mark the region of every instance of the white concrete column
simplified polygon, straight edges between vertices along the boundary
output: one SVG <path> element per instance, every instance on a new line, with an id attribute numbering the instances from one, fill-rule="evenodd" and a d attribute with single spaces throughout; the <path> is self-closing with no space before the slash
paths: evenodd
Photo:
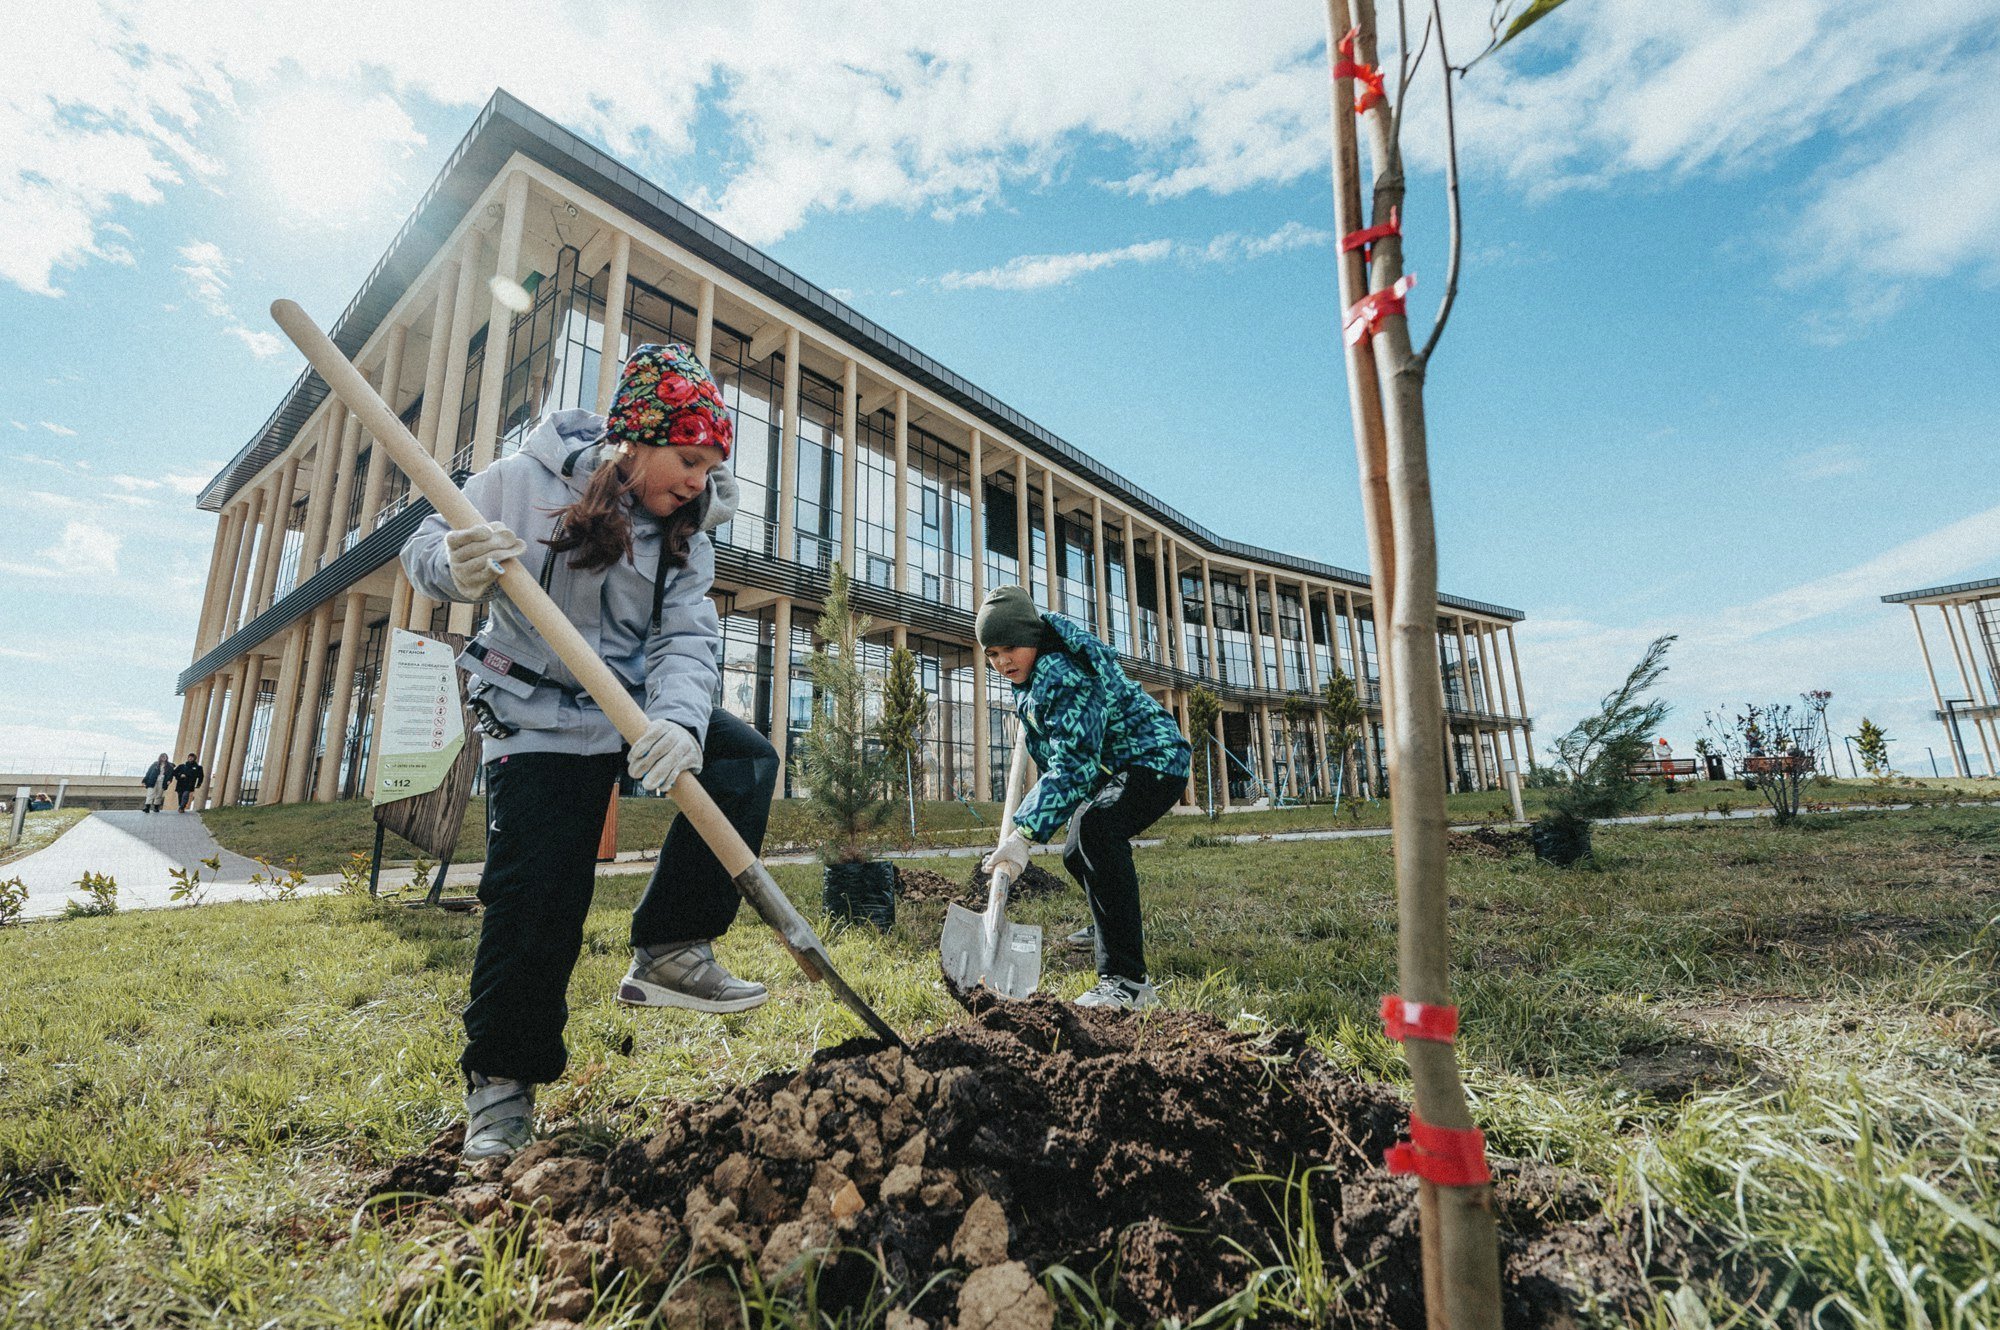
<path id="1" fill-rule="evenodd" d="M 1064 612 L 1059 586 L 1058 508 L 1053 469 L 1044 467 L 1043 472 L 1044 497 L 1042 510 L 1046 558 L 1044 582 L 1049 612 Z"/>
<path id="2" fill-rule="evenodd" d="M 1966 613 L 1966 601 L 1958 601 L 1951 606 L 1957 616 L 1959 632 L 1965 643 L 1965 653 L 1973 686 L 1973 697 L 1981 707 L 1989 707 L 1994 704 L 1986 685 L 1986 672 L 1981 669 L 1979 639 Z M 1983 742 L 1991 743 L 1996 730 L 1994 722 L 1988 718 L 1975 719 L 1975 725 L 1981 729 Z M 2000 775 L 2000 770 L 1995 770 L 1989 758 L 1989 774 Z"/>
<path id="3" fill-rule="evenodd" d="M 1092 611 L 1097 635 L 1109 645 L 1113 645 L 1108 587 L 1108 562 L 1104 546 L 1103 504 L 1100 496 L 1092 493 L 1092 568 L 1093 572 Z"/>
<path id="4" fill-rule="evenodd" d="M 1231 766 L 1225 740 L 1223 713 L 1219 711 L 1214 719 L 1212 731 L 1214 746 L 1210 760 L 1212 764 L 1212 776 L 1215 786 L 1215 798 L 1221 810 L 1228 811 L 1234 806 L 1230 791 L 1231 777 Z"/>
<path id="5" fill-rule="evenodd" d="M 1216 629 L 1216 606 L 1210 561 L 1205 554 L 1200 558 L 1204 598 L 1204 628 L 1208 657 L 1208 678 L 1220 683 L 1224 677 L 1220 662 Z"/>
<path id="6" fill-rule="evenodd" d="M 1533 769 L 1535 764 L 1532 741 L 1532 725 L 1528 708 L 1525 699 L 1517 645 L 1512 623 L 1505 626 L 1517 707 L 1523 734 L 1523 742 L 1527 755 L 1529 769 Z"/>
<path id="7" fill-rule="evenodd" d="M 1261 630 L 1260 595 L 1259 579 L 1254 566 L 1248 566 L 1243 570 L 1248 603 L 1248 622 L 1253 688 L 1261 692 L 1268 687 L 1265 670 L 1264 635 Z M 1273 604 L 1274 621 L 1277 608 Z"/>
<path id="8" fill-rule="evenodd" d="M 330 564 L 338 559 L 344 551 L 344 542 L 358 459 L 360 428 L 360 418 L 349 414 L 341 432 L 335 484 L 330 502 L 324 539 L 324 563 Z"/>
<path id="9" fill-rule="evenodd" d="M 195 720 L 184 737 L 180 749 L 174 755 L 177 763 L 182 762 L 190 751 L 200 761 L 211 733 L 218 723 L 225 685 L 224 675 L 218 671 L 196 686 L 201 697 Z"/>
<path id="10" fill-rule="evenodd" d="M 294 718 L 282 798 L 284 802 L 296 802 L 310 798 L 312 793 L 307 781 L 321 715 L 319 704 L 325 678 L 327 647 L 330 641 L 335 602 L 330 598 L 319 606 L 310 622 L 300 700 Z"/>
<path id="11" fill-rule="evenodd" d="M 203 803 L 217 799 L 221 774 L 218 768 L 221 759 L 222 727 L 225 699 L 229 697 L 233 682 L 232 673 L 218 670 L 210 679 L 210 699 L 205 723 L 196 748 L 197 758 L 204 770 L 204 783 L 198 788 L 197 799 Z"/>
<path id="12" fill-rule="evenodd" d="M 1967 661 L 1969 652 L 1961 648 L 1957 630 L 1948 606 L 1940 602 L 1936 606 L 1946 627 L 1948 636 L 1969 702 L 1977 699 L 1979 695 L 1975 688 Z M 1990 774 L 2000 774 L 1995 765 L 1994 749 L 1984 727 L 1974 718 L 1972 722 L 1975 735 L 1979 740 Z"/>
<path id="13" fill-rule="evenodd" d="M 324 531 L 337 460 L 339 431 L 346 415 L 345 405 L 336 398 L 330 401 L 326 412 L 319 420 L 313 445 L 314 463 L 303 529 L 299 564 L 301 580 L 307 579 L 320 569 L 324 550 Z"/>
<path id="14" fill-rule="evenodd" d="M 784 345 L 785 368 L 783 379 L 782 426 L 779 443 L 779 479 L 776 556 L 781 560 L 794 560 L 796 548 L 796 480 L 801 392 L 800 337 L 797 328 L 786 328 Z"/>
<path id="15" fill-rule="evenodd" d="M 1459 645 L 1459 669 L 1461 684 L 1467 709 L 1472 712 L 1480 709 L 1477 691 L 1473 685 L 1470 669 L 1470 656 L 1464 617 L 1454 616 L 1455 631 Z M 1481 732 L 1477 719 L 1468 721 L 1472 742 L 1474 774 L 1479 783 L 1478 788 L 1483 791 L 1491 788 L 1494 782 L 1490 778 L 1480 737 Z"/>
<path id="16" fill-rule="evenodd" d="M 972 598 L 975 613 L 984 600 L 986 592 L 985 556 L 987 545 L 984 487 L 983 434 L 975 426 L 969 433 L 969 468 L 971 484 Z M 990 758 L 990 730 L 987 714 L 987 668 L 982 651 L 975 639 L 972 645 L 972 695 L 974 766 L 974 798 L 983 801 L 991 798 Z"/>
<path id="17" fill-rule="evenodd" d="M 249 599 L 254 585 L 258 534 L 265 498 L 263 486 L 248 493 L 243 502 L 231 588 L 225 614 L 216 636 L 218 643 L 234 633 L 241 626 L 245 601 Z"/>
<path id="18" fill-rule="evenodd" d="M 1025 452 L 1015 452 L 1014 464 L 1016 503 L 1016 536 L 1019 585 L 1028 590 L 1032 599 L 1033 576 L 1031 550 L 1030 480 L 1028 460 Z"/>
<path id="19" fill-rule="evenodd" d="M 1919 639 L 1920 648 L 1933 694 L 1936 709 L 1945 733 L 1946 746 L 1951 757 L 1955 775 L 1961 778 L 1967 777 L 1970 773 L 1965 769 L 1952 733 L 1949 715 L 1946 710 L 1916 605 L 1906 603 Z"/>
<path id="20" fill-rule="evenodd" d="M 770 741 L 776 752 L 779 772 L 776 797 L 783 798 L 789 795 L 789 698 L 792 667 L 791 654 L 793 603 L 789 597 L 778 597 L 774 603 L 773 682 Z"/>
<path id="21" fill-rule="evenodd" d="M 233 806 L 239 798 L 247 759 L 249 736 L 264 671 L 266 657 L 252 652 L 246 656 L 244 678 L 241 693 L 241 704 L 232 722 L 227 758 L 227 770 L 220 801 L 221 806 Z"/>
<path id="22" fill-rule="evenodd" d="M 415 434 L 423 449 L 434 456 L 451 341 L 453 307 L 456 303 L 461 265 L 459 256 L 446 257 L 441 267 L 432 304 L 422 397 Z"/>
<path id="23" fill-rule="evenodd" d="M 265 753 L 257 800 L 261 806 L 282 802 L 298 695 L 298 686 L 307 651 L 310 619 L 294 623 L 286 632 L 271 718 L 267 731 Z"/>
<path id="24" fill-rule="evenodd" d="M 1277 685 L 1279 692 L 1290 692 L 1289 674 L 1285 659 L 1286 640 L 1283 635 L 1281 593 L 1274 574 L 1267 573 L 1265 579 L 1271 602 L 1272 631 L 1271 636 L 1273 660 Z"/>
<path id="25" fill-rule="evenodd" d="M 1178 564 L 1178 544 L 1163 528 L 1159 545 L 1156 549 L 1156 567 L 1164 563 L 1165 571 L 1159 597 L 1161 619 L 1162 663 L 1187 672 L 1186 645 L 1182 635 L 1184 628 L 1184 614 Z"/>
<path id="26" fill-rule="evenodd" d="M 494 460 L 508 363 L 513 312 L 496 293 L 491 293 L 473 440 L 472 472 L 479 472 Z M 496 277 L 507 282 L 517 282 L 528 189 L 527 175 L 517 171 L 510 176 L 506 185 L 497 251 Z"/>
<path id="27" fill-rule="evenodd" d="M 358 527 L 358 539 L 365 539 L 374 529 L 386 492 L 388 477 L 394 465 L 381 440 L 373 440 Z M 407 324 L 396 324 L 389 331 L 381 375 L 380 396 L 400 416 L 401 381 L 407 347 Z"/>
<path id="28" fill-rule="evenodd" d="M 363 622 L 366 598 L 358 589 L 346 592 L 339 648 L 334 668 L 334 685 L 329 704 L 326 726 L 326 755 L 317 777 L 314 797 L 321 802 L 335 800 L 339 790 L 339 773 L 345 742 L 359 651 L 366 631 Z"/>
<path id="29" fill-rule="evenodd" d="M 898 388 L 895 393 L 894 467 L 896 499 L 893 507 L 894 529 L 894 587 L 899 594 L 908 591 L 908 510 L 909 504 L 908 455 L 909 401 L 907 390 Z"/>
<path id="30" fill-rule="evenodd" d="M 399 565 L 392 583 L 389 616 L 389 627 L 405 627 L 411 631 L 427 631 L 428 623 L 419 624 L 410 617 L 414 599 L 414 587 Z M 474 607 L 468 605 L 460 606 L 455 605 L 454 609 L 463 608 L 469 611 Z"/>
<path id="31" fill-rule="evenodd" d="M 454 290 L 450 331 L 446 348 L 443 373 L 430 440 L 434 457 L 449 473 L 457 449 L 471 339 L 476 329 L 482 238 L 479 231 L 469 228 L 463 238 Z"/>
<path id="32" fill-rule="evenodd" d="M 858 509 L 858 454 L 859 448 L 858 365 L 851 357 L 843 361 L 842 429 L 841 438 L 841 560 L 843 568 L 851 579 L 856 577 L 856 536 Z"/>
<path id="33" fill-rule="evenodd" d="M 221 639 L 224 620 L 234 583 L 244 515 L 242 505 L 236 504 L 224 509 L 219 516 L 210 580 L 209 594 L 206 598 L 195 650 L 196 658 L 214 647 Z"/>
<path id="34" fill-rule="evenodd" d="M 266 508 L 266 526 L 267 542 L 260 559 L 255 596 L 245 613 L 245 620 L 251 619 L 275 602 L 277 594 L 275 582 L 286 537 L 296 472 L 296 459 L 285 461 L 270 483 Z"/>
<path id="35" fill-rule="evenodd" d="M 696 358 L 708 367 L 712 351 L 715 297 L 716 293 L 713 281 L 702 277 L 698 287 L 697 321 L 695 350 Z"/>
<path id="36" fill-rule="evenodd" d="M 1132 659 L 1139 660 L 1146 658 L 1146 647 L 1138 629 L 1138 526 L 1129 511 L 1124 517 L 1124 540 L 1126 547 L 1124 554 L 1124 569 L 1126 573 L 1126 619 L 1132 640 Z"/>
<path id="37" fill-rule="evenodd" d="M 622 368 L 624 327 L 626 314 L 632 236 L 621 230 L 614 234 L 608 276 L 603 327 L 599 350 L 600 358 L 594 409 L 598 414 L 608 414 Z M 697 357 L 706 365 L 708 355 L 697 345 Z"/>
<path id="38" fill-rule="evenodd" d="M 192 659 L 197 658 L 207 650 L 212 622 L 221 602 L 226 599 L 226 591 L 219 584 L 224 551 L 233 520 L 230 512 L 226 509 L 218 512 L 216 528 L 211 545 L 211 557 L 203 587 L 203 597 L 198 617 Z M 181 753 L 175 753 L 176 762 L 180 761 Z"/>

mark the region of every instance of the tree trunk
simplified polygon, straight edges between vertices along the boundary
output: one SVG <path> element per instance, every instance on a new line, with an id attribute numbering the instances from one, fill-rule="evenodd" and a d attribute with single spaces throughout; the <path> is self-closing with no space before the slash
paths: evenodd
<path id="1" fill-rule="evenodd" d="M 1444 700 L 1437 651 L 1437 564 L 1423 403 L 1424 367 L 1413 355 L 1406 318 L 1391 313 L 1369 337 L 1350 342 L 1346 359 L 1374 579 L 1378 638 L 1386 658 L 1382 671 L 1399 907 L 1399 991 L 1407 1002 L 1450 1005 L 1445 797 Z M 1424 1179 L 1419 1185 L 1426 1310 L 1432 1330 L 1499 1330 L 1499 1270 L 1491 1185 L 1441 1186 Z M 1435 1127 L 1458 1131 L 1473 1127 L 1451 1043 L 1412 1037 L 1403 1042 L 1414 1088 L 1414 1114 Z M 1361 229 L 1359 158 L 1351 78 L 1333 79 L 1334 173 L 1337 217 L 1343 235 Z M 1380 103 L 1367 115 L 1375 173 L 1373 222 L 1384 223 L 1401 210 L 1405 185 L 1389 107 Z M 1358 252 L 1343 252 L 1339 263 L 1343 311 L 1371 290 L 1389 289 L 1403 274 L 1401 237 L 1390 235 L 1373 245 L 1372 274 L 1364 277 Z M 1329 60 L 1336 59 L 1334 45 L 1349 27 L 1357 29 L 1356 60 L 1367 65 L 1377 61 L 1373 0 L 1329 0 Z"/>

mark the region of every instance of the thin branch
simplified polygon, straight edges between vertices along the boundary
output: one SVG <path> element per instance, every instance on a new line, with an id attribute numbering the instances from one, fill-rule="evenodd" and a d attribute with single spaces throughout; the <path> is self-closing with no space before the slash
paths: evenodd
<path id="1" fill-rule="evenodd" d="M 1449 258 L 1444 290 L 1439 309 L 1426 341 L 1414 358 L 1417 365 L 1426 367 L 1450 316 L 1458 287 L 1462 247 L 1460 187 L 1459 183 L 1452 80 L 1455 75 L 1447 53 L 1440 0 L 1432 0 L 1432 14 L 1437 30 L 1443 84 L 1449 231 L 1448 244 Z"/>
<path id="2" fill-rule="evenodd" d="M 1407 21 L 1406 0 L 1397 0 L 1399 61 L 1398 92 L 1392 107 L 1389 138 L 1391 145 L 1399 145 L 1405 94 L 1413 76 L 1413 69 L 1407 37 Z M 1378 57 L 1379 62 L 1379 42 L 1378 38 Z"/>
<path id="3" fill-rule="evenodd" d="M 1404 65 L 1396 101 L 1399 107 L 1406 101 L 1409 85 L 1420 68 L 1427 49 L 1434 23 L 1434 17 L 1427 15 L 1423 34 L 1415 53 Z"/>

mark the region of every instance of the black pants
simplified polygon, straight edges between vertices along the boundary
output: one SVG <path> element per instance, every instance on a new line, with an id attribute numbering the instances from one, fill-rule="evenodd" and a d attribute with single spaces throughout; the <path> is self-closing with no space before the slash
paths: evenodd
<path id="1" fill-rule="evenodd" d="M 517 753 L 487 763 L 488 859 L 477 894 L 485 910 L 464 1019 L 468 1043 L 461 1061 L 465 1071 L 538 1083 L 553 1081 L 565 1070 L 566 989 L 579 952 L 594 887 L 596 852 L 614 783 L 625 768 L 623 752 L 591 756 L 556 753 Z M 734 920 L 741 898 L 729 876 L 693 826 L 682 815 L 673 822 L 645 894 L 634 912 L 630 937 L 636 947 L 719 937 Z M 762 735 L 732 714 L 717 708 L 710 717 L 699 782 L 753 851 L 761 850 L 777 775 L 776 752 Z"/>
<path id="2" fill-rule="evenodd" d="M 177 789 L 178 805 L 178 811 L 183 812 L 187 811 L 194 791 L 192 787 Z"/>
<path id="3" fill-rule="evenodd" d="M 1178 802 L 1187 780 L 1136 767 L 1115 774 L 1072 816 L 1064 852 L 1064 864 L 1084 889 L 1096 928 L 1095 955 L 1098 975 L 1140 980 L 1147 979 L 1137 879 L 1130 842 Z"/>

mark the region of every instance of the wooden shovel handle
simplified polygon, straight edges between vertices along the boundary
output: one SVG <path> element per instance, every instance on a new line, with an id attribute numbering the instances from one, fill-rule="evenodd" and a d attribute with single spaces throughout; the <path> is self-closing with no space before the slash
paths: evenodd
<path id="1" fill-rule="evenodd" d="M 342 401 L 450 526 L 457 530 L 486 521 L 340 350 L 294 301 L 280 299 L 271 306 L 272 317 Z M 628 742 L 636 741 L 651 721 L 618 677 L 601 659 L 534 578 L 515 558 L 502 563 L 500 586 Z M 692 774 L 684 774 L 670 790 L 678 809 L 689 818 L 732 878 L 739 877 L 758 860 Z"/>
<path id="2" fill-rule="evenodd" d="M 1017 731 L 1010 762 L 998 839 L 1003 841 L 1014 832 L 1015 815 L 1024 790 L 1027 761 L 1026 724 L 1017 711 L 1016 716 Z M 1000 877 L 1006 866 L 1002 865 L 995 870 L 993 877 L 998 890 L 1003 893 L 1011 884 L 1014 874 L 1010 872 L 1004 880 Z"/>

